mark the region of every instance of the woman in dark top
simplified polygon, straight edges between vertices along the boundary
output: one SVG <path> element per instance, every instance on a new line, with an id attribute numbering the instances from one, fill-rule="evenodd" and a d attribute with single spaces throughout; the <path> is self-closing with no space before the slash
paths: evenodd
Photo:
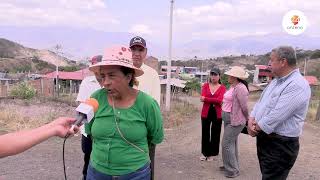
<path id="1" fill-rule="evenodd" d="M 213 156 L 217 156 L 219 154 L 220 138 L 222 120 L 221 117 L 221 111 L 222 113 L 221 107 L 224 94 L 226 90 L 225 86 L 221 84 L 220 79 L 220 70 L 217 68 L 213 68 L 210 72 L 209 82 L 203 85 L 200 99 L 203 103 L 202 111 L 201 113 L 202 137 L 201 150 L 202 154 L 200 157 L 200 161 L 213 161 Z"/>

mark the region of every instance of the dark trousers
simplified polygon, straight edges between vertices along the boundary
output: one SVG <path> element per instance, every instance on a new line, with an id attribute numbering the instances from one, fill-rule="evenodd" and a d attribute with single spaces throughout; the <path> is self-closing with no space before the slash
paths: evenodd
<path id="1" fill-rule="evenodd" d="M 217 119 L 217 117 L 215 109 L 212 105 L 210 107 L 207 118 L 202 118 L 201 122 L 202 126 L 202 138 L 201 151 L 203 155 L 207 157 L 210 156 L 216 156 L 219 154 L 220 140 L 221 129 L 222 121 L 221 119 Z"/>
<path id="2" fill-rule="evenodd" d="M 299 149 L 299 137 L 287 137 L 278 135 L 274 133 L 268 135 L 264 132 L 260 132 L 257 137 L 257 153 L 259 161 L 261 173 L 262 173 L 262 180 L 285 180 L 287 177 L 291 168 L 292 168 L 295 162 L 298 155 Z"/>
<path id="3" fill-rule="evenodd" d="M 87 171 L 90 160 L 90 156 L 92 149 L 92 141 L 90 137 L 91 136 L 86 137 L 83 135 L 82 134 L 81 144 L 82 150 L 84 154 L 84 161 L 83 172 L 82 170 L 84 180 L 86 179 Z"/>
<path id="4" fill-rule="evenodd" d="M 150 165 L 151 173 L 151 180 L 154 180 L 154 166 L 155 162 L 154 164 L 155 158 L 155 151 L 156 145 L 154 144 L 150 144 L 149 147 L 149 156 L 151 161 Z"/>

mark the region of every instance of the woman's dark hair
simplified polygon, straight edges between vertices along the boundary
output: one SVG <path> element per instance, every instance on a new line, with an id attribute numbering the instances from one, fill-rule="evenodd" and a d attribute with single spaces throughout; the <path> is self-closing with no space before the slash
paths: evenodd
<path id="1" fill-rule="evenodd" d="M 211 74 L 214 72 L 210 72 L 209 75 L 208 82 L 211 83 Z M 219 75 L 219 78 L 218 83 L 221 84 L 221 78 L 220 73 L 216 74 L 218 73 L 215 74 Z"/>
<path id="2" fill-rule="evenodd" d="M 131 86 L 132 88 L 135 83 L 136 82 L 135 73 L 134 69 L 122 66 L 120 66 L 120 69 L 122 73 L 126 76 L 126 75 L 131 74 L 132 76 L 131 80 L 130 80 L 129 84 L 130 88 Z"/>
<path id="3" fill-rule="evenodd" d="M 237 78 L 238 81 L 246 86 L 246 87 L 249 92 L 248 82 L 239 78 Z"/>

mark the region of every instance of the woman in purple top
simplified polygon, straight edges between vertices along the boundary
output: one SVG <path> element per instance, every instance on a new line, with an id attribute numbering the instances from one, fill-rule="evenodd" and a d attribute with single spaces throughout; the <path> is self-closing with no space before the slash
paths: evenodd
<path id="1" fill-rule="evenodd" d="M 222 118 L 224 122 L 224 133 L 222 141 L 222 153 L 223 165 L 220 170 L 224 171 L 224 175 L 229 178 L 233 178 L 240 175 L 239 169 L 238 154 L 238 148 L 237 141 L 238 137 L 245 125 L 248 119 L 248 109 L 247 104 L 249 92 L 248 89 L 248 84 L 245 80 L 249 75 L 243 68 L 238 66 L 234 66 L 228 71 L 224 73 L 228 76 L 228 81 L 231 85 L 228 91 L 224 95 L 222 109 Z"/>

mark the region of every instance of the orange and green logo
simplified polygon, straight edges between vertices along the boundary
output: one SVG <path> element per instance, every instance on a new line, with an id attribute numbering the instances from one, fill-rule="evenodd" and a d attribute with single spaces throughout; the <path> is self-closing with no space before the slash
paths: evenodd
<path id="1" fill-rule="evenodd" d="M 291 10 L 284 15 L 282 21 L 282 26 L 283 28 L 288 34 L 293 35 L 298 35 L 302 33 L 306 30 L 308 24 L 307 19 L 303 12 L 302 12 L 298 10 Z"/>
<path id="2" fill-rule="evenodd" d="M 299 23 L 300 19 L 301 18 L 297 15 L 293 15 L 291 18 L 291 22 L 295 25 L 297 25 Z"/>

